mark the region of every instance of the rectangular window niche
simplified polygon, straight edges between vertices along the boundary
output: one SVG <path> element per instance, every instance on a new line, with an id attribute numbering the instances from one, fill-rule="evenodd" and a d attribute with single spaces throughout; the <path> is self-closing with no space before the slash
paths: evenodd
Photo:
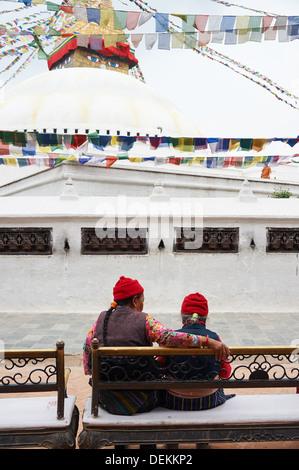
<path id="1" fill-rule="evenodd" d="M 293 252 L 298 253 L 299 251 L 299 228 L 273 228 L 267 227 L 267 239 L 266 252 L 287 253 Z"/>
<path id="2" fill-rule="evenodd" d="M 18 227 L 14 228 L 0 228 L 0 255 L 52 255 L 52 228 L 41 228 Z"/>
<path id="3" fill-rule="evenodd" d="M 107 229 L 107 235 L 102 228 L 103 233 L 98 237 L 94 228 L 81 228 L 81 253 L 84 255 L 100 254 L 107 255 L 143 255 L 148 253 L 148 229 L 144 228 L 141 228 L 132 235 L 128 229 L 111 228 Z"/>
<path id="4" fill-rule="evenodd" d="M 239 228 L 218 228 L 204 227 L 203 230 L 192 228 L 187 228 L 181 227 L 179 228 L 175 228 L 174 252 L 181 253 L 225 253 L 238 253 L 239 249 Z M 202 232 L 202 245 L 194 248 L 192 246 L 197 237 L 201 236 Z"/>

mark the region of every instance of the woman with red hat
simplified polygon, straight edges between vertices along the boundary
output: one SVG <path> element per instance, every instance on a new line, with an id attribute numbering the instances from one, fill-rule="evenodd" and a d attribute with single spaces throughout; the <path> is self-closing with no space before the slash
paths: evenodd
<path id="1" fill-rule="evenodd" d="M 101 346 L 151 346 L 155 342 L 162 346 L 181 347 L 200 347 L 207 346 L 213 349 L 218 360 L 229 355 L 229 349 L 222 343 L 206 336 L 196 335 L 183 332 L 177 332 L 166 328 L 159 322 L 143 311 L 144 297 L 144 290 L 138 281 L 121 276 L 113 290 L 114 300 L 108 310 L 101 312 L 88 334 L 83 347 L 83 363 L 85 375 L 91 375 L 91 366 L 90 362 L 91 350 L 91 342 L 93 338 L 97 338 Z M 132 392 L 127 390 L 111 391 L 101 390 L 99 398 L 99 405 L 114 414 L 132 414 L 138 412 L 148 411 L 160 405 L 160 396 L 157 391 L 142 391 L 136 390 Z"/>
<path id="2" fill-rule="evenodd" d="M 171 361 L 163 356 L 164 367 L 167 367 L 168 373 L 178 379 L 191 379 L 197 377 L 204 379 L 213 379 L 221 377 L 228 378 L 231 372 L 231 366 L 222 357 L 221 362 L 212 356 L 177 356 Z M 225 395 L 223 389 L 212 388 L 214 389 L 194 389 L 166 390 L 161 392 L 163 395 L 161 406 L 172 409 L 179 410 L 200 410 L 213 408 L 222 404 L 228 399 L 236 395 Z M 181 314 L 183 327 L 177 331 L 189 334 L 205 336 L 221 343 L 218 334 L 206 327 L 206 322 L 208 314 L 208 303 L 205 297 L 198 293 L 193 293 L 184 298 L 181 308 Z"/>

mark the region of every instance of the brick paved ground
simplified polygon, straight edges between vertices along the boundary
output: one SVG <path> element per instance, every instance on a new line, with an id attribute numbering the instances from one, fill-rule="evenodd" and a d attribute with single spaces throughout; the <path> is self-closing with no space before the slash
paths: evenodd
<path id="1" fill-rule="evenodd" d="M 84 341 L 87 333 L 97 317 L 99 313 L 85 314 L 26 314 L 0 313 L 0 338 L 3 342 L 6 349 L 30 348 L 28 349 L 53 348 L 58 339 L 62 339 L 65 343 L 65 353 L 70 354 L 81 354 Z M 249 346 L 290 345 L 293 340 L 299 338 L 299 314 L 293 313 L 285 314 L 279 317 L 268 313 L 259 314 L 241 313 L 220 313 L 209 316 L 207 326 L 218 333 L 222 341 L 229 346 Z M 176 329 L 181 327 L 179 315 L 153 314 L 154 317 L 168 327 Z"/>

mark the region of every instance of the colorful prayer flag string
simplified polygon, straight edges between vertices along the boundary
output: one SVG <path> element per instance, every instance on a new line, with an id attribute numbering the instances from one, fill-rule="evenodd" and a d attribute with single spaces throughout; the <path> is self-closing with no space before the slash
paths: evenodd
<path id="1" fill-rule="evenodd" d="M 264 11 L 255 9 L 237 4 L 230 3 L 222 0 L 212 0 L 210 1 L 224 5 L 228 7 L 233 6 L 237 7 L 258 13 L 262 14 L 263 15 L 276 16 L 274 17 L 280 16 L 273 13 L 271 13 Z"/>
<path id="2" fill-rule="evenodd" d="M 252 73 L 252 70 L 240 63 L 236 62 L 224 55 L 219 53 L 212 49 L 206 47 L 205 51 L 203 50 L 203 46 L 196 46 L 192 48 L 198 53 L 200 53 L 212 60 L 216 60 L 220 63 L 224 65 L 248 79 L 252 80 L 252 81 L 265 89 L 270 92 L 279 100 L 290 106 L 295 109 L 299 109 L 298 102 L 299 98 L 293 95 L 283 88 L 274 83 L 268 78 L 268 79 L 258 72 L 254 70 L 254 74 L 259 76 L 263 80 L 267 81 L 267 85 L 260 82 L 249 77 L 244 73 L 236 70 L 226 63 L 228 61 L 233 63 L 236 67 L 246 69 L 248 73 Z M 290 103 L 285 99 L 279 97 L 277 93 L 270 88 L 270 85 L 277 89 L 282 93 L 295 99 L 295 104 Z M 138 6 L 143 5 L 146 11 L 148 11 L 147 4 L 142 0 L 128 0 Z M 173 29 L 173 31 L 177 31 L 178 27 L 171 21 L 171 26 Z M 154 14 L 158 13 L 156 9 L 150 8 Z M 297 18 L 299 22 L 299 17 L 294 17 Z M 217 58 L 215 57 L 217 54 Z"/>

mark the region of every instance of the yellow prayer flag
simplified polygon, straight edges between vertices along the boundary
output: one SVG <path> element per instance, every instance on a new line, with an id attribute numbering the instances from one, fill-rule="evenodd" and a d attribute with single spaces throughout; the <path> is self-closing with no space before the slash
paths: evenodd
<path id="1" fill-rule="evenodd" d="M 248 28 L 249 23 L 250 19 L 250 16 L 246 15 L 241 15 L 243 16 L 237 16 L 236 19 L 235 25 L 235 29 L 247 30 Z"/>
<path id="2" fill-rule="evenodd" d="M 198 164 L 202 164 L 204 162 L 205 158 L 206 157 L 194 157 L 188 160 L 188 165 Z"/>
<path id="3" fill-rule="evenodd" d="M 118 41 L 118 35 L 114 34 L 104 34 L 103 36 L 105 49 L 106 48 L 113 46 L 116 46 L 116 42 Z"/>
<path id="4" fill-rule="evenodd" d="M 114 13 L 114 11 L 112 10 L 101 10 L 100 22 L 100 26 L 102 27 L 106 27 L 108 24 L 111 18 Z"/>
<path id="5" fill-rule="evenodd" d="M 111 139 L 110 145 L 114 147 L 114 146 L 118 146 L 119 142 L 119 138 L 116 136 L 112 136 Z"/>
<path id="6" fill-rule="evenodd" d="M 187 22 L 187 15 L 181 14 L 172 14 L 172 16 L 175 16 L 180 18 L 184 21 Z"/>
<path id="7" fill-rule="evenodd" d="M 122 33 L 124 34 L 117 34 L 116 37 L 117 38 L 116 41 L 119 42 L 123 43 L 126 42 L 129 36 L 129 35 Z"/>
<path id="8" fill-rule="evenodd" d="M 34 28 L 34 32 L 37 36 L 42 35 L 46 35 L 46 32 L 43 28 L 39 26 L 35 26 Z"/>
<path id="9" fill-rule="evenodd" d="M 263 150 L 267 142 L 267 139 L 253 139 L 252 148 L 252 150 L 259 151 Z"/>
<path id="10" fill-rule="evenodd" d="M 17 159 L 15 158 L 6 158 L 5 160 L 4 158 L 5 165 L 10 166 L 18 166 Z"/>
<path id="11" fill-rule="evenodd" d="M 42 152 L 46 153 L 51 152 L 51 146 L 42 146 L 37 143 L 38 150 L 41 152 Z"/>
<path id="12" fill-rule="evenodd" d="M 189 152 L 193 152 L 194 148 L 194 139 L 192 138 L 183 138 L 183 151 Z"/>
<path id="13" fill-rule="evenodd" d="M 184 44 L 184 42 L 185 38 L 184 33 L 173 33 L 171 37 L 172 39 L 172 48 L 183 48 Z"/>
<path id="14" fill-rule="evenodd" d="M 240 140 L 232 139 L 230 139 L 229 150 L 229 151 L 234 150 L 238 148 L 240 144 Z"/>
<path id="15" fill-rule="evenodd" d="M 248 27 L 250 19 L 250 16 L 245 15 L 247 16 L 237 16 L 236 18 L 235 29 L 237 30 L 238 38 L 238 44 L 242 44 L 248 41 L 250 36 L 251 31 Z"/>

